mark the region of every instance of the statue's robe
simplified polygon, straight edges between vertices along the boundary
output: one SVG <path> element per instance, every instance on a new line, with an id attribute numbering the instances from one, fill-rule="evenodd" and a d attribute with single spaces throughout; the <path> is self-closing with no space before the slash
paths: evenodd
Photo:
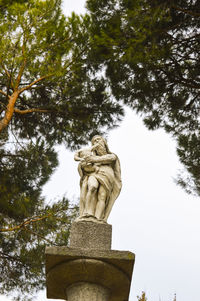
<path id="1" fill-rule="evenodd" d="M 99 183 L 99 184 L 103 186 L 106 191 L 106 204 L 104 212 L 102 217 L 101 218 L 106 221 L 107 221 L 109 215 L 115 201 L 119 194 L 121 190 L 122 185 L 121 178 L 121 172 L 120 163 L 118 157 L 113 153 L 108 152 L 110 153 L 102 156 L 106 162 L 106 156 L 107 156 L 109 159 L 110 155 L 114 155 L 116 159 L 114 160 L 110 163 L 95 163 L 96 167 L 97 167 L 95 172 L 88 173 L 83 170 L 82 170 L 81 174 L 80 188 L 81 186 L 80 202 L 82 208 L 84 207 L 84 203 L 87 192 L 87 185 L 88 177 L 91 175 L 95 177 Z M 98 190 L 97 192 L 93 201 L 93 202 L 97 203 L 97 196 Z M 81 216 L 82 212 L 80 212 Z"/>

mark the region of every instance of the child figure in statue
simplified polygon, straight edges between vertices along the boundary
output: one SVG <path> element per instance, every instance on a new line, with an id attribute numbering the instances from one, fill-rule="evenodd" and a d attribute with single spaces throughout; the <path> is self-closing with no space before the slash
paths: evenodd
<path id="1" fill-rule="evenodd" d="M 92 163 L 87 163 L 85 160 L 86 158 L 92 156 L 90 155 L 94 155 L 93 152 L 98 146 L 98 144 L 96 144 L 92 146 L 93 147 L 78 150 L 75 154 L 74 159 L 76 161 L 80 161 L 79 165 L 78 166 L 78 171 L 81 178 L 83 177 L 83 172 L 90 173 L 98 171 L 98 164 Z"/>

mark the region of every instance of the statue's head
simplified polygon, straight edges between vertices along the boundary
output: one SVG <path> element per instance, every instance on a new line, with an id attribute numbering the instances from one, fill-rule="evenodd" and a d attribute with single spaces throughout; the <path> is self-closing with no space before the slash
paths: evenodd
<path id="1" fill-rule="evenodd" d="M 106 153 L 110 153 L 107 143 L 107 141 L 103 137 L 99 135 L 95 135 L 92 139 L 92 141 L 91 139 L 92 145 L 93 145 L 98 143 L 100 146 L 96 148 L 96 152 L 98 155 L 102 155 L 104 152 L 104 154 Z"/>

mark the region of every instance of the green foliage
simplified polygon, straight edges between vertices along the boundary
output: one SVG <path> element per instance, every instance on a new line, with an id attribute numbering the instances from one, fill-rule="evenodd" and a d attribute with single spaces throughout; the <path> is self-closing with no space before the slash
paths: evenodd
<path id="1" fill-rule="evenodd" d="M 13 300 L 31 300 L 34 293 L 45 287 L 44 253 L 46 245 L 67 245 L 69 233 L 69 227 L 73 218 L 76 216 L 76 207 L 70 209 L 68 201 L 64 199 L 52 205 L 44 205 L 44 200 L 40 198 L 37 201 L 37 205 L 34 204 L 34 210 L 35 216 L 23 220 L 22 216 L 10 218 L 10 215 L 5 214 L 1 214 L 1 225 L 5 224 L 4 232 L 0 233 L 0 238 L 1 248 L 0 252 L 1 258 L 1 270 L 0 277 L 1 283 L 0 290 L 0 294 L 12 292 Z M 24 206 L 26 210 L 29 209 L 29 199 L 24 200 Z M 14 231 L 10 231 L 6 232 L 6 229 L 10 229 L 16 227 L 16 221 L 18 221 L 19 228 Z"/>
<path id="2" fill-rule="evenodd" d="M 61 143 L 72 149 L 88 141 L 94 134 L 103 132 L 108 128 L 113 128 L 123 115 L 123 110 L 113 99 L 110 95 L 106 80 L 90 66 L 89 50 L 91 45 L 89 30 L 91 25 L 89 16 L 79 17 L 74 14 L 67 20 L 61 12 L 61 0 L 48 0 L 12 1 L 1 1 L 2 11 L 0 18 L 0 166 L 0 237 L 1 271 L 0 294 L 9 294 L 16 290 L 19 295 L 16 300 L 28 300 L 28 296 L 44 286 L 44 248 L 46 244 L 67 245 L 70 224 L 77 212 L 77 207 L 73 206 L 69 210 L 69 202 L 65 199 L 61 200 L 55 204 L 47 205 L 41 195 L 42 187 L 46 183 L 57 166 L 58 162 L 54 146 Z"/>
<path id="3" fill-rule="evenodd" d="M 138 301 L 147 301 L 148 300 L 146 296 L 146 294 L 143 290 L 141 296 L 137 296 Z M 174 294 L 174 298 L 173 301 L 176 301 L 176 294 Z"/>
<path id="4" fill-rule="evenodd" d="M 6 9 L 11 5 L 15 3 L 24 3 L 28 1 L 29 0 L 0 0 L 0 2 L 1 14 L 2 12 L 5 13 Z"/>
<path id="5" fill-rule="evenodd" d="M 54 143 L 66 142 L 69 147 L 74 147 L 78 144 L 87 142 L 90 136 L 105 126 L 113 127 L 122 114 L 122 110 L 119 105 L 113 103 L 108 94 L 105 80 L 97 75 L 90 72 L 86 56 L 90 45 L 87 29 L 89 24 L 88 18 L 79 17 L 73 14 L 67 21 L 61 12 L 60 0 L 46 1 L 33 0 L 24 5 L 16 3 L 10 6 L 5 16 L 0 23 L 1 38 L 0 59 L 2 68 L 0 76 L 1 81 L 0 88 L 11 97 L 16 89 L 19 93 L 14 109 L 14 113 L 12 117 L 12 126 L 19 138 L 39 137 L 41 136 Z M 0 99 L 2 109 L 1 116 L 5 115 L 8 97 L 2 93 Z M 39 81 L 30 87 L 30 86 L 35 80 Z"/>
<path id="6" fill-rule="evenodd" d="M 146 294 L 143 290 L 141 296 L 137 296 L 138 301 L 147 301 L 147 299 Z"/>
<path id="7" fill-rule="evenodd" d="M 192 140 L 194 135 L 196 140 L 200 141 L 199 114 L 200 107 L 199 103 L 200 79 L 199 75 L 200 65 L 199 55 L 200 51 L 199 37 L 200 17 L 199 1 L 181 0 L 177 1 L 155 0 L 151 1 L 147 0 L 116 0 L 112 1 L 88 0 L 87 6 L 92 18 L 92 32 L 94 45 L 92 49 L 93 65 L 96 71 L 103 69 L 114 96 L 117 100 L 121 100 L 142 116 L 145 124 L 151 131 L 160 127 L 168 132 L 180 143 L 182 135 L 187 137 L 188 142 Z M 191 191 L 200 193 L 199 181 L 191 157 L 185 160 L 183 152 L 178 151 L 180 159 L 185 166 L 193 187 Z M 189 144 L 181 142 L 180 149 L 184 148 L 184 152 L 190 153 Z M 195 148 L 195 154 L 198 158 L 198 148 Z"/>

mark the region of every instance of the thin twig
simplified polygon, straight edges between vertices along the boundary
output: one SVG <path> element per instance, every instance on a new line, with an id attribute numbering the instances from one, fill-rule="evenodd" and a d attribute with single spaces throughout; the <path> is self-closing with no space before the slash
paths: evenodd
<path id="1" fill-rule="evenodd" d="M 53 214 L 49 214 L 47 215 L 38 217 L 36 216 L 35 218 L 31 218 L 26 220 L 22 223 L 18 225 L 8 228 L 4 228 L 0 229 L 0 232 L 9 232 L 21 229 L 21 228 L 25 227 L 31 223 L 42 220 L 46 218 L 47 218 Z"/>

